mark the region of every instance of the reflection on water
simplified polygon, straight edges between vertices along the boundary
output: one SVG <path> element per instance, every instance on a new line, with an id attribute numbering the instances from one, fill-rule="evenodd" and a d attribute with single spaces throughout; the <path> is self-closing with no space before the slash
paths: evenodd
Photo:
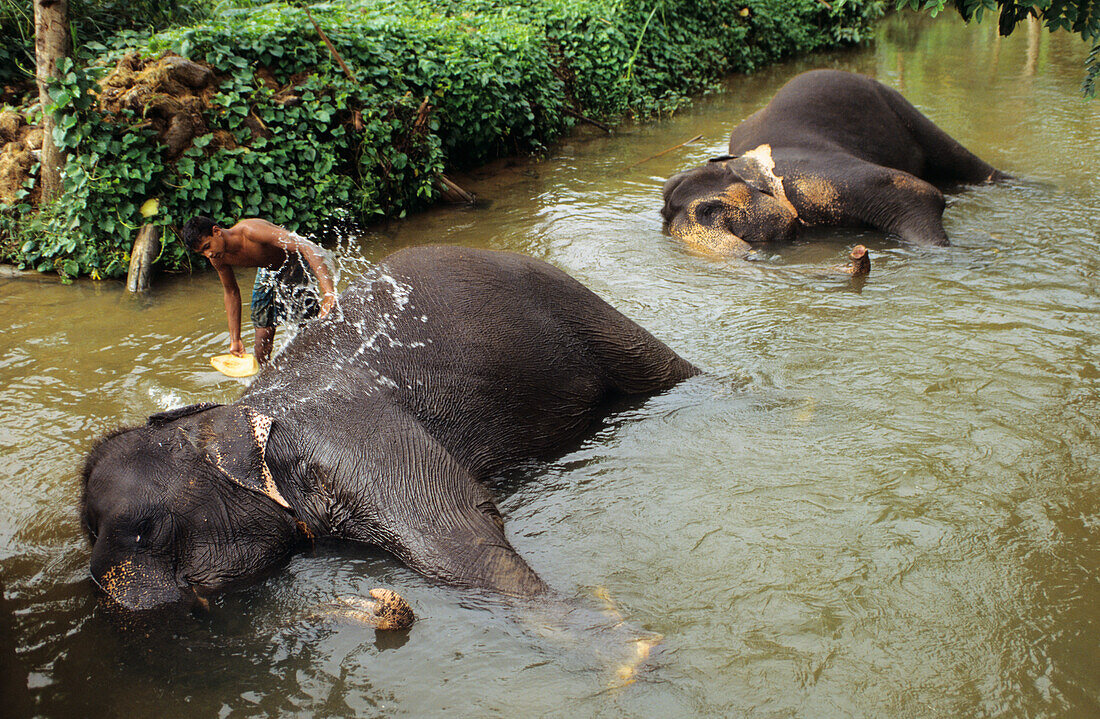
<path id="1" fill-rule="evenodd" d="M 0 670 L 28 687 L 39 713 L 54 716 L 466 715 L 1081 716 L 1095 713 L 1100 696 L 1100 583 L 1100 345 L 1099 302 L 1100 107 L 1077 96 L 1084 50 L 1069 38 L 1039 34 L 997 38 L 994 26 L 966 28 L 946 17 L 935 22 L 891 20 L 874 48 L 808 58 L 730 80 L 728 88 L 673 118 L 604 136 L 583 130 L 541 160 L 505 161 L 459 180 L 490 202 L 477 209 L 443 208 L 374 230 L 340 247 L 342 282 L 396 247 L 441 242 L 514 250 L 541 257 L 573 274 L 708 372 L 661 397 L 626 409 L 578 451 L 499 483 L 499 501 L 515 546 L 553 587 L 595 608 L 603 588 L 633 621 L 666 637 L 650 671 L 628 688 L 607 692 L 606 677 L 512 616 L 425 581 L 374 549 L 322 545 L 267 582 L 216 601 L 210 614 L 118 626 L 98 603 L 85 577 L 88 559 L 75 514 L 82 451 L 101 432 L 184 402 L 233 400 L 244 384 L 213 372 L 206 360 L 229 344 L 215 275 L 164 280 L 153 297 L 131 298 L 116 284 L 2 281 L 0 468 Z M 829 232 L 748 263 L 715 263 L 688 254 L 662 233 L 659 211 L 663 178 L 723 150 L 731 124 L 763 105 L 784 80 L 812 66 L 858 70 L 894 86 L 964 144 L 1017 179 L 999 186 L 970 188 L 950 198 L 945 220 L 953 248 L 912 248 L 865 231 Z M 405 636 L 390 639 L 314 613 L 336 595 L 362 593 L 381 583 L 399 588 L 423 619 Z M 869 246 L 876 266 L 862 288 L 809 270 L 841 262 L 856 242 Z M 698 134 L 704 139 L 634 166 L 639 161 Z"/>

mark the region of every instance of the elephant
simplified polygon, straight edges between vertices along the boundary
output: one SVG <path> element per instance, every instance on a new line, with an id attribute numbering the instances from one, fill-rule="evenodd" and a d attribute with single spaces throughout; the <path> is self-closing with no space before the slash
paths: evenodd
<path id="1" fill-rule="evenodd" d="M 281 568 L 291 556 L 318 538 L 343 539 L 381 547 L 414 570 L 439 583 L 504 597 L 549 597 L 552 591 L 506 540 L 503 520 L 485 483 L 519 462 L 554 456 L 585 437 L 617 398 L 655 394 L 699 373 L 697 368 L 569 275 L 544 262 L 514 253 L 444 246 L 421 246 L 392 253 L 346 289 L 331 316 L 307 324 L 232 404 L 199 403 L 150 416 L 144 425 L 114 431 L 93 444 L 83 467 L 82 523 L 91 545 L 90 575 L 115 605 L 134 611 L 205 603 L 210 595 L 254 582 Z"/>
<path id="2" fill-rule="evenodd" d="M 692 248 L 714 256 L 743 256 L 762 243 L 793 240 L 804 226 L 872 227 L 917 245 L 949 245 L 942 221 L 945 202 L 941 187 L 999 181 L 1007 177 L 954 140 L 894 90 L 866 76 L 836 70 L 815 70 L 798 75 L 785 84 L 767 105 L 736 126 L 731 133 L 728 154 L 713 158 L 704 165 L 678 173 L 664 183 L 662 215 L 670 234 Z"/>

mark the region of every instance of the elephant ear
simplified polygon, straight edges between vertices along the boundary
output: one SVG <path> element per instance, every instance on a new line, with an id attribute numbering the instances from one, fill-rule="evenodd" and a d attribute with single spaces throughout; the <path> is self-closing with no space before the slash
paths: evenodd
<path id="1" fill-rule="evenodd" d="M 202 412 L 189 421 L 180 423 L 178 428 L 189 443 L 197 449 L 221 474 L 234 483 L 249 490 L 263 494 L 287 509 L 292 509 L 278 490 L 264 457 L 273 419 L 248 407 L 236 405 L 224 406 L 216 405 L 211 409 Z"/>
<path id="2" fill-rule="evenodd" d="M 152 427 L 161 427 L 178 419 L 221 406 L 220 404 L 209 402 L 190 405 L 154 414 L 148 417 L 147 424 Z"/>
<path id="3" fill-rule="evenodd" d="M 775 165 L 771 155 L 771 145 L 763 144 L 743 155 L 727 158 L 728 162 L 727 166 L 735 172 L 748 184 L 763 192 L 773 195 L 783 195 L 781 180 L 775 173 Z"/>
<path id="4" fill-rule="evenodd" d="M 775 173 L 775 163 L 772 157 L 770 144 L 762 144 L 752 150 L 740 156 L 734 157 L 729 159 L 727 166 L 739 175 L 746 183 L 760 191 L 772 196 L 790 208 L 797 217 L 797 212 L 787 197 L 782 182 L 783 178 Z"/>

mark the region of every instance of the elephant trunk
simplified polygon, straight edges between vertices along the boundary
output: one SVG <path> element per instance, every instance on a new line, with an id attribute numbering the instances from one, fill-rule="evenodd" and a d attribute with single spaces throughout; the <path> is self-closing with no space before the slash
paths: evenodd
<path id="1" fill-rule="evenodd" d="M 752 251 L 752 245 L 740 237 L 726 230 L 700 223 L 689 215 L 683 214 L 675 217 L 668 227 L 670 234 L 693 249 L 704 254 L 720 257 L 744 257 Z"/>
<path id="2" fill-rule="evenodd" d="M 91 579 L 113 601 L 129 610 L 147 610 L 161 605 L 194 602 L 194 593 L 186 592 L 177 582 L 174 573 L 160 562 L 150 557 L 135 553 L 121 558 L 106 556 L 106 552 L 98 553 L 94 550 L 91 565 Z"/>

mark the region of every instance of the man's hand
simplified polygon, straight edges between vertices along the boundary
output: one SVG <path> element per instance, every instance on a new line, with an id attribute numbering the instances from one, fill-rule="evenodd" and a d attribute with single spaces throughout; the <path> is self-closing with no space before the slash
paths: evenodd
<path id="1" fill-rule="evenodd" d="M 336 302 L 336 297 L 335 293 L 325 293 L 321 303 L 318 319 L 323 318 L 329 313 Z"/>
<path id="2" fill-rule="evenodd" d="M 229 349 L 230 354 L 236 357 L 243 357 L 245 354 L 245 349 L 242 340 L 238 338 L 238 339 L 231 340 L 230 351 Z"/>

